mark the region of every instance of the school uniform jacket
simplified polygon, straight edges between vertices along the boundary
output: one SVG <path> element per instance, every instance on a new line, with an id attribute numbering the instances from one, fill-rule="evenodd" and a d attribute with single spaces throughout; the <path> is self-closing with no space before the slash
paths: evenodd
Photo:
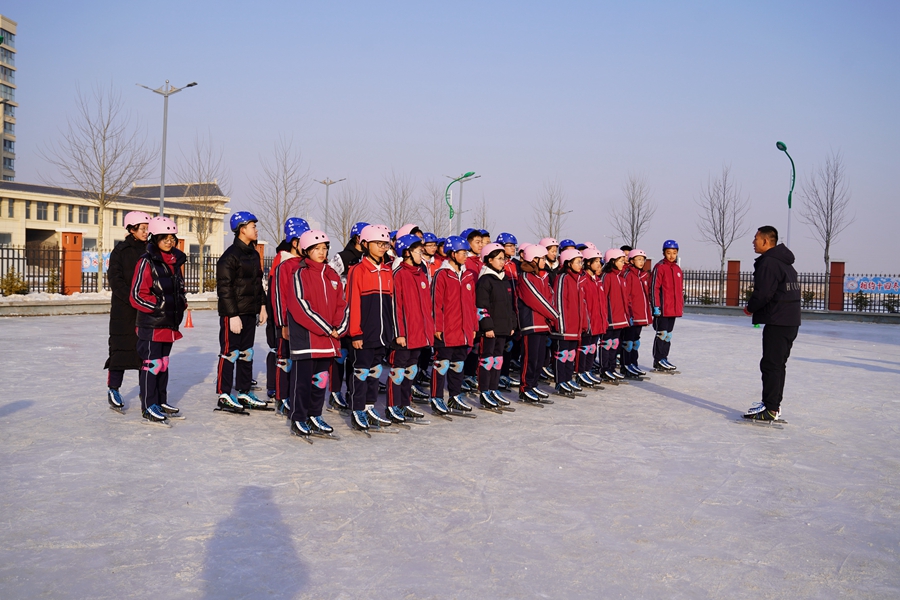
<path id="1" fill-rule="evenodd" d="M 430 287 L 426 270 L 420 266 L 410 265 L 403 262 L 394 271 L 394 308 L 396 328 L 396 337 L 405 337 L 406 349 L 417 349 L 432 345 L 435 331 Z"/>
<path id="2" fill-rule="evenodd" d="M 625 283 L 625 290 L 628 302 L 628 313 L 634 326 L 648 326 L 652 321 L 652 309 L 650 304 L 648 292 L 649 288 L 649 274 L 643 272 L 632 265 L 627 265 L 620 274 Z"/>
<path id="3" fill-rule="evenodd" d="M 586 309 L 579 291 L 579 281 L 580 275 L 565 271 L 558 274 L 555 283 L 553 298 L 554 307 L 557 311 L 559 316 L 556 329 L 553 335 L 555 338 L 567 340 L 580 340 L 581 336 L 587 325 Z"/>
<path id="4" fill-rule="evenodd" d="M 587 320 L 587 327 L 589 334 L 595 336 L 605 334 L 608 328 L 608 314 L 606 294 L 601 282 L 601 278 L 590 274 L 584 274 L 579 281 L 579 289 L 585 305 Z"/>
<path id="5" fill-rule="evenodd" d="M 446 347 L 473 346 L 475 333 L 478 326 L 476 315 L 475 289 L 476 285 L 475 277 L 464 265 L 458 273 L 451 266 L 451 261 L 446 259 L 436 273 L 432 285 L 432 297 L 435 331 L 442 333 L 442 342 Z"/>
<path id="6" fill-rule="evenodd" d="M 494 331 L 496 336 L 510 337 L 517 326 L 517 318 L 514 307 L 515 301 L 511 283 L 507 276 L 505 271 L 498 272 L 485 264 L 481 271 L 476 287 L 476 303 L 479 328 L 480 332 Z"/>
<path id="7" fill-rule="evenodd" d="M 520 329 L 524 335 L 535 333 L 548 333 L 552 325 L 555 329 L 559 316 L 552 303 L 552 293 L 546 272 L 532 273 L 520 270 L 519 276 L 516 288 L 518 317 Z"/>
<path id="8" fill-rule="evenodd" d="M 603 272 L 601 276 L 601 282 L 606 293 L 607 299 L 607 304 L 608 322 L 611 328 L 616 329 L 621 329 L 629 326 L 627 307 L 627 298 L 625 292 L 625 286 L 618 270 L 613 269 L 612 271 Z"/>
<path id="9" fill-rule="evenodd" d="M 651 303 L 653 308 L 659 308 L 662 317 L 683 317 L 684 295 L 682 271 L 677 263 L 663 260 L 654 265 L 650 286 L 651 292 Z"/>
<path id="10" fill-rule="evenodd" d="M 349 307 L 349 333 L 352 341 L 363 341 L 363 348 L 386 348 L 395 340 L 393 300 L 394 284 L 387 256 L 381 264 L 376 264 L 366 255 L 360 262 L 350 268 L 348 272 L 346 297 Z"/>
<path id="11" fill-rule="evenodd" d="M 340 344 L 338 339 L 331 336 L 332 330 L 336 330 L 339 336 L 345 333 L 349 325 L 349 317 L 347 304 L 344 299 L 342 283 L 339 275 L 326 263 L 319 263 L 309 260 L 288 260 L 282 267 L 292 263 L 295 267 L 292 290 L 281 290 L 283 302 L 287 310 L 290 333 L 291 355 L 293 359 L 312 359 L 336 357 L 340 355 Z"/>
<path id="12" fill-rule="evenodd" d="M 288 312 L 286 298 L 294 293 L 294 275 L 301 265 L 303 259 L 288 252 L 281 252 L 278 256 L 279 262 L 270 269 L 269 292 L 272 308 L 269 318 L 273 320 L 276 327 L 280 328 L 288 326 L 287 316 Z"/>
<path id="13" fill-rule="evenodd" d="M 139 338 L 159 342 L 175 342 L 183 336 L 178 330 L 187 306 L 186 293 L 182 269 L 186 261 L 186 255 L 176 248 L 168 252 L 161 252 L 153 244 L 148 244 L 148 249 L 135 266 L 129 303 L 137 310 L 136 325 Z"/>

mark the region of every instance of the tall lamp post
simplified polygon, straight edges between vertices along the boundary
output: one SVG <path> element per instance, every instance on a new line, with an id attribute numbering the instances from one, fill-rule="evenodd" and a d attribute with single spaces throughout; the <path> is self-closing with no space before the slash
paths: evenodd
<path id="1" fill-rule="evenodd" d="M 452 226 L 455 211 L 450 201 L 450 187 L 457 182 L 461 182 L 460 186 L 462 189 L 462 182 L 474 176 L 476 172 L 467 172 L 456 178 L 452 178 L 445 191 L 445 201 L 449 209 L 450 231 L 453 235 L 453 224 Z M 460 218 L 462 214 L 462 190 L 460 193 Z"/>
<path id="2" fill-rule="evenodd" d="M 324 226 L 327 227 L 329 226 L 329 189 L 331 185 L 338 183 L 345 180 L 347 178 L 343 178 L 336 181 L 327 178 L 321 181 L 319 180 L 313 180 L 319 183 L 325 185 L 326 189 L 325 202 L 325 207 Z"/>
<path id="3" fill-rule="evenodd" d="M 794 189 L 796 173 L 794 162 L 792 158 L 787 151 L 787 145 L 780 141 L 776 141 L 776 145 L 777 149 L 785 153 L 790 160 L 792 168 L 791 185 L 788 197 L 788 212 L 787 231 L 785 245 L 789 247 L 790 245 L 791 221 L 792 194 Z"/>
<path id="4" fill-rule="evenodd" d="M 166 148 L 167 126 L 168 101 L 169 96 L 179 92 L 183 89 L 189 88 L 197 85 L 197 82 L 192 82 L 180 88 L 169 85 L 169 80 L 166 80 L 165 84 L 159 88 L 154 89 L 142 84 L 135 84 L 146 89 L 147 89 L 164 97 L 164 112 L 162 141 L 161 164 L 160 200 L 159 211 L 159 216 L 164 216 L 165 186 Z"/>

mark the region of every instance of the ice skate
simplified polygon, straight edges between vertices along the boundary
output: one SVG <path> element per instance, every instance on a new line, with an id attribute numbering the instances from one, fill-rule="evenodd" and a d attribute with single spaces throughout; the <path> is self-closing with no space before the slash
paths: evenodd
<path id="1" fill-rule="evenodd" d="M 340 412 L 349 411 L 350 408 L 343 396 L 342 392 L 331 392 L 328 402 L 329 406 L 329 410 L 333 412 L 336 410 Z"/>
<path id="2" fill-rule="evenodd" d="M 502 414 L 499 406 L 490 393 L 485 391 L 479 394 L 478 398 L 480 406 L 479 407 L 480 409 L 497 413 Z"/>
<path id="3" fill-rule="evenodd" d="M 142 414 L 145 423 L 166 427 L 171 427 L 171 425 L 166 417 L 165 413 L 162 412 L 158 405 L 150 405 Z"/>
<path id="4" fill-rule="evenodd" d="M 477 392 L 477 382 L 474 377 L 466 377 L 463 381 L 461 388 L 464 393 L 472 393 Z"/>
<path id="5" fill-rule="evenodd" d="M 386 409 L 386 415 L 391 424 L 403 427 L 410 430 L 410 425 L 406 423 L 406 419 L 401 408 L 392 406 Z"/>
<path id="6" fill-rule="evenodd" d="M 522 402 L 536 406 L 543 407 L 542 400 L 545 400 L 537 394 L 533 388 L 527 388 L 521 392 L 520 390 L 519 398 Z"/>
<path id="7" fill-rule="evenodd" d="M 292 435 L 299 437 L 308 443 L 312 444 L 310 428 L 308 426 L 305 422 L 295 420 L 291 422 L 290 431 Z"/>
<path id="8" fill-rule="evenodd" d="M 377 427 L 382 427 L 390 425 L 391 421 L 382 417 L 378 414 L 373 406 L 367 406 L 364 412 L 365 412 L 370 428 L 374 426 Z"/>
<path id="9" fill-rule="evenodd" d="M 249 415 L 249 412 L 246 411 L 243 406 L 234 396 L 224 393 L 219 395 L 217 402 L 217 407 L 213 411 L 218 411 L 227 412 L 235 414 Z"/>
<path id="10" fill-rule="evenodd" d="M 255 410 L 275 410 L 266 402 L 261 400 L 255 396 L 251 390 L 246 392 L 239 392 L 237 396 L 237 400 L 243 407 Z"/>
<path id="11" fill-rule="evenodd" d="M 162 412 L 165 414 L 167 419 L 183 420 L 186 418 L 180 414 L 180 409 L 167 404 L 168 403 L 164 402 L 159 405 Z"/>
<path id="12" fill-rule="evenodd" d="M 113 410 L 121 414 L 125 415 L 125 407 L 118 389 L 114 388 L 109 388 L 107 395 L 109 407 Z"/>
<path id="13" fill-rule="evenodd" d="M 565 381 L 555 386 L 555 391 L 556 395 L 568 398 L 575 398 L 574 392 L 568 385 Z"/>
<path id="14" fill-rule="evenodd" d="M 307 421 L 307 425 L 310 432 L 314 436 L 337 440 L 340 439 L 337 435 L 333 433 L 334 429 L 323 420 L 321 416 L 310 416 Z"/>
<path id="15" fill-rule="evenodd" d="M 416 409 L 411 406 L 407 406 L 401 408 L 403 416 L 408 420 L 424 419 L 425 413 L 420 411 Z"/>
<path id="16" fill-rule="evenodd" d="M 576 379 L 579 384 L 586 387 L 593 388 L 596 383 L 585 373 L 579 373 L 576 375 Z"/>

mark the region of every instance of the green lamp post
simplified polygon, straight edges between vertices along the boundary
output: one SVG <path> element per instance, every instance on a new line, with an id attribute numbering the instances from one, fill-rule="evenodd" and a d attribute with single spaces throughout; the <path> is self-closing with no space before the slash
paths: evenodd
<path id="1" fill-rule="evenodd" d="M 455 213 L 454 209 L 450 201 L 450 187 L 455 183 L 467 178 L 474 176 L 476 172 L 467 172 L 462 175 L 456 178 L 451 180 L 447 187 L 445 191 L 445 201 L 449 209 L 449 218 L 451 222 L 451 226 L 450 231 L 453 231 L 452 225 L 452 221 L 454 217 Z"/>
<path id="2" fill-rule="evenodd" d="M 776 141 L 776 148 L 781 151 L 784 152 L 789 159 L 792 167 L 791 184 L 788 196 L 788 218 L 785 245 L 789 247 L 790 245 L 791 221 L 792 194 L 794 190 L 796 172 L 794 162 L 787 150 L 787 146 L 781 141 Z"/>

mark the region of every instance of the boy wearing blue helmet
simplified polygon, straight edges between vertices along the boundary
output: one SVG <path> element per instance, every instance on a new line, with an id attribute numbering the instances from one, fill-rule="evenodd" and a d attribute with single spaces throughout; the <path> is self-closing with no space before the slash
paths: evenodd
<path id="1" fill-rule="evenodd" d="M 653 348 L 654 367 L 657 371 L 671 373 L 676 371 L 676 367 L 668 361 L 675 319 L 683 315 L 684 296 L 683 273 L 677 262 L 679 247 L 675 240 L 666 240 L 663 245 L 664 260 L 654 265 L 650 288 L 653 327 L 656 332 Z"/>

